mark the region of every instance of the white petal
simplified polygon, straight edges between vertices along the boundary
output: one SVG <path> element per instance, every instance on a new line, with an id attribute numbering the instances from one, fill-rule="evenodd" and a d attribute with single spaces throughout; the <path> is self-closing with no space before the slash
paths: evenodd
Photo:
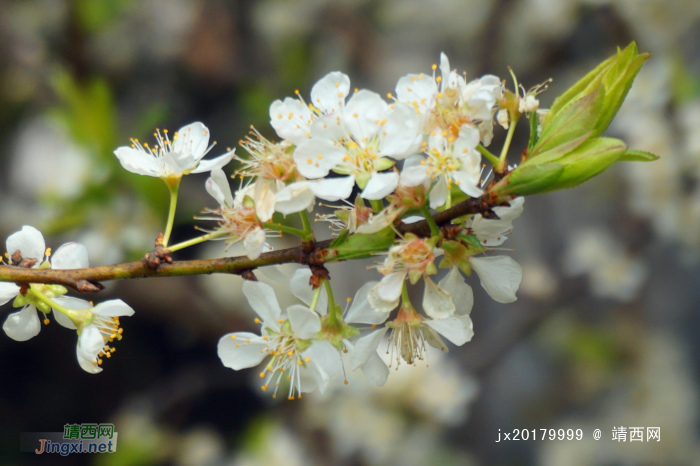
<path id="1" fill-rule="evenodd" d="M 163 171 L 153 155 L 144 151 L 125 146 L 123 146 L 116 149 L 114 152 L 123 167 L 130 172 L 146 176 L 159 177 L 163 174 Z"/>
<path id="2" fill-rule="evenodd" d="M 401 295 L 404 282 L 407 272 L 406 270 L 395 272 L 383 277 L 379 284 L 376 288 L 379 298 L 386 301 L 392 301 L 398 299 Z"/>
<path id="3" fill-rule="evenodd" d="M 416 153 L 419 147 L 415 146 L 416 137 L 418 134 L 419 120 L 419 116 L 415 109 L 404 103 L 396 103 L 386 119 L 386 123 L 382 126 L 379 155 L 384 156 L 388 156 L 398 160 L 403 159 Z"/>
<path id="4" fill-rule="evenodd" d="M 449 294 L 456 308 L 455 313 L 462 315 L 469 315 L 472 309 L 474 301 L 472 288 L 467 283 L 457 267 L 452 267 L 448 275 L 439 282 L 439 287 Z"/>
<path id="5" fill-rule="evenodd" d="M 263 321 L 265 325 L 275 331 L 279 331 L 280 327 L 278 320 L 280 318 L 281 312 L 274 290 L 271 286 L 265 283 L 245 280 L 243 284 L 242 289 L 250 305 Z"/>
<path id="6" fill-rule="evenodd" d="M 342 123 L 346 130 L 361 147 L 365 147 L 367 141 L 371 140 L 379 131 L 381 122 L 388 108 L 388 104 L 376 93 L 368 90 L 363 89 L 353 95 L 347 103 L 346 107 L 341 117 Z"/>
<path id="7" fill-rule="evenodd" d="M 442 335 L 455 345 L 460 346 L 471 340 L 474 334 L 472 321 L 468 315 L 462 316 L 453 316 L 447 319 L 433 320 L 426 320 L 424 323 Z"/>
<path id="8" fill-rule="evenodd" d="M 377 348 L 382 341 L 389 327 L 384 327 L 374 331 L 365 336 L 359 338 L 355 344 L 353 351 L 350 357 L 352 370 L 355 370 L 367 362 L 372 355 L 377 353 Z"/>
<path id="9" fill-rule="evenodd" d="M 298 146 L 293 155 L 294 160 L 300 173 L 305 177 L 311 179 L 319 178 L 327 176 L 330 170 L 334 168 L 342 161 L 346 154 L 344 149 L 335 145 L 331 140 L 311 138 L 307 140 Z"/>
<path id="10" fill-rule="evenodd" d="M 438 90 L 435 81 L 430 75 L 420 74 L 418 75 L 410 74 L 399 79 L 395 88 L 398 100 L 410 104 L 422 114 L 426 113 L 429 109 L 433 108 Z"/>
<path id="11" fill-rule="evenodd" d="M 350 88 L 350 80 L 348 76 L 343 73 L 335 71 L 328 74 L 322 78 L 312 87 L 311 94 L 311 103 L 324 113 L 330 113 L 339 111 L 343 107 L 345 99 L 348 96 Z"/>
<path id="12" fill-rule="evenodd" d="M 382 358 L 375 352 L 361 367 L 363 373 L 370 384 L 376 387 L 382 387 L 386 382 L 390 372 L 389 368 Z"/>
<path id="13" fill-rule="evenodd" d="M 451 177 L 457 181 L 459 181 L 458 187 L 466 194 L 473 197 L 478 197 L 483 195 L 484 191 L 477 186 L 480 181 L 478 175 L 471 174 L 464 171 L 459 170 L 451 173 Z"/>
<path id="14" fill-rule="evenodd" d="M 426 168 L 426 167 L 420 163 L 426 159 L 420 155 L 410 156 L 405 162 L 400 176 L 400 183 L 402 186 L 413 187 L 420 185 L 430 178 Z"/>
<path id="15" fill-rule="evenodd" d="M 233 207 L 234 201 L 228 180 L 224 172 L 219 167 L 218 169 L 212 170 L 210 175 L 205 184 L 206 191 L 222 206 L 227 207 Z"/>
<path id="16" fill-rule="evenodd" d="M 93 307 L 88 301 L 77 298 L 71 297 L 60 296 L 53 298 L 53 301 L 60 306 L 61 306 L 70 310 L 76 310 L 89 309 Z M 75 325 L 70 318 L 61 312 L 53 308 L 53 314 L 56 321 L 64 327 L 71 329 L 76 329 Z"/>
<path id="17" fill-rule="evenodd" d="M 310 306 L 313 299 L 313 295 L 315 291 L 310 284 L 310 280 L 312 273 L 309 268 L 300 268 L 295 271 L 290 281 L 290 289 L 294 295 L 308 306 Z M 321 315 L 327 315 L 328 302 L 326 290 L 322 287 L 317 305 L 314 310 Z"/>
<path id="18" fill-rule="evenodd" d="M 520 265 L 508 256 L 498 256 L 494 257 L 471 257 L 469 260 L 472 267 L 478 274 L 482 286 L 495 301 L 502 303 L 510 303 L 517 299 L 515 294 L 519 286 L 522 279 L 522 269 Z"/>
<path id="19" fill-rule="evenodd" d="M 302 211 L 313 205 L 315 197 L 309 186 L 309 182 L 297 182 L 289 185 L 275 194 L 275 210 L 285 215 Z"/>
<path id="20" fill-rule="evenodd" d="M 367 222 L 356 228 L 356 233 L 365 234 L 370 234 L 375 233 L 385 228 L 393 223 L 402 211 L 401 209 L 384 208 L 380 213 L 371 216 Z"/>
<path id="21" fill-rule="evenodd" d="M 225 166 L 233 159 L 235 153 L 235 149 L 213 159 L 201 160 L 195 169 L 190 172 L 196 174 L 223 168 Z"/>
<path id="22" fill-rule="evenodd" d="M 468 124 L 465 124 L 460 127 L 458 138 L 455 140 L 454 151 L 458 156 L 463 153 L 465 154 L 469 151 L 474 150 L 478 145 L 480 141 L 480 134 L 478 129 Z"/>
<path id="23" fill-rule="evenodd" d="M 94 360 L 92 361 L 87 359 L 81 354 L 79 346 L 76 345 L 76 354 L 79 364 L 83 370 L 89 373 L 96 374 L 102 372 L 103 369 L 97 364 L 93 364 Z"/>
<path id="24" fill-rule="evenodd" d="M 403 218 L 402 221 L 405 224 L 410 224 L 425 220 L 425 218 L 421 216 L 416 215 Z"/>
<path id="25" fill-rule="evenodd" d="M 309 128 L 314 119 L 314 116 L 309 108 L 297 99 L 285 98 L 284 102 L 277 100 L 272 103 L 269 110 L 270 116 L 270 123 L 280 138 L 290 141 L 297 146 L 309 137 Z"/>
<path id="26" fill-rule="evenodd" d="M 450 295 L 436 285 L 428 276 L 424 276 L 425 283 L 423 301 L 423 307 L 426 314 L 433 319 L 444 319 L 454 314 L 455 310 L 455 306 Z"/>
<path id="27" fill-rule="evenodd" d="M 34 267 L 38 267 L 42 261 L 46 249 L 43 235 L 35 228 L 31 226 L 23 226 L 22 230 L 11 235 L 7 238 L 6 245 L 6 251 L 10 257 L 18 250 L 19 250 L 23 258 L 32 259 L 38 259 Z"/>
<path id="28" fill-rule="evenodd" d="M 16 297 L 19 293 L 20 288 L 13 283 L 5 282 L 0 282 L 0 306 L 6 303 L 10 300 Z"/>
<path id="29" fill-rule="evenodd" d="M 447 187 L 446 182 L 444 177 L 440 177 L 437 183 L 434 184 L 429 196 L 429 202 L 431 208 L 435 209 L 445 204 L 447 197 Z"/>
<path id="30" fill-rule="evenodd" d="M 272 265 L 258 268 L 259 271 L 267 278 L 273 281 L 278 282 L 283 282 L 288 281 L 286 277 L 276 266 Z"/>
<path id="31" fill-rule="evenodd" d="M 376 173 L 372 174 L 365 188 L 360 195 L 365 199 L 372 200 L 380 200 L 393 192 L 398 185 L 399 179 L 399 175 L 394 171 L 388 171 L 390 172 Z"/>
<path id="32" fill-rule="evenodd" d="M 41 323 L 37 313 L 36 307 L 32 305 L 28 305 L 18 312 L 13 313 L 8 316 L 2 328 L 9 337 L 17 341 L 26 341 L 37 335 L 40 331 Z"/>
<path id="33" fill-rule="evenodd" d="M 293 305 L 287 308 L 288 315 L 293 334 L 297 338 L 305 340 L 315 338 L 321 329 L 321 322 L 318 314 L 317 313 L 302 305 Z"/>
<path id="34" fill-rule="evenodd" d="M 337 142 L 342 138 L 347 136 L 345 131 L 346 131 L 342 124 L 340 116 L 343 112 L 336 112 L 331 114 L 318 116 L 312 123 L 309 129 L 311 138 L 318 139 L 322 139 Z"/>
<path id="35" fill-rule="evenodd" d="M 218 341 L 218 355 L 224 366 L 235 370 L 239 370 L 256 366 L 262 362 L 268 354 L 268 347 L 265 341 L 255 334 L 247 332 L 237 332 L 225 335 Z M 235 335 L 235 339 L 231 338 Z"/>
<path id="36" fill-rule="evenodd" d="M 89 267 L 88 254 L 87 248 L 82 244 L 74 242 L 66 243 L 59 247 L 51 257 L 51 269 L 72 269 L 85 268 Z"/>
<path id="37" fill-rule="evenodd" d="M 440 70 L 442 78 L 441 87 L 441 91 L 445 92 L 444 91 L 447 84 L 446 82 L 448 79 L 450 72 L 450 66 L 449 61 L 447 55 L 443 52 L 441 52 L 440 59 Z"/>
<path id="38" fill-rule="evenodd" d="M 96 325 L 89 325 L 83 329 L 79 337 L 78 344 L 78 355 L 89 361 L 96 361 L 99 353 L 103 350 L 105 343 L 102 334 Z"/>
<path id="39" fill-rule="evenodd" d="M 359 323 L 376 325 L 384 323 L 390 315 L 390 312 L 377 312 L 369 303 L 369 291 L 379 283 L 375 281 L 370 281 L 362 286 L 356 293 L 351 306 L 344 320 L 348 323 Z"/>
<path id="40" fill-rule="evenodd" d="M 348 198 L 352 193 L 353 188 L 355 184 L 355 176 L 345 176 L 347 177 L 329 178 L 316 181 L 312 181 L 307 184 L 316 197 L 332 202 Z"/>
<path id="41" fill-rule="evenodd" d="M 306 364 L 312 369 L 318 385 L 319 392 L 323 394 L 330 380 L 342 371 L 342 362 L 340 353 L 332 344 L 325 340 L 322 341 L 314 341 L 308 349 L 303 352 L 304 359 L 310 358 L 310 362 Z"/>
<path id="42" fill-rule="evenodd" d="M 263 249 L 265 246 L 266 235 L 264 230 L 260 228 L 251 231 L 244 237 L 243 245 L 246 251 L 246 254 L 249 259 L 254 260 L 258 258 L 262 253 Z"/>
<path id="43" fill-rule="evenodd" d="M 210 134 L 208 128 L 200 122 L 194 122 L 179 129 L 173 145 L 173 153 L 190 154 L 196 161 L 201 159 L 205 154 L 208 147 Z M 210 171 L 210 168 L 202 171 Z"/>
<path id="44" fill-rule="evenodd" d="M 256 196 L 255 201 L 256 215 L 261 222 L 268 222 L 272 217 L 275 211 L 275 194 L 269 183 L 265 182 L 258 182 L 256 185 Z"/>
<path id="45" fill-rule="evenodd" d="M 390 313 L 392 311 L 399 305 L 400 296 L 393 300 L 385 300 L 380 297 L 378 293 L 378 285 L 370 289 L 368 295 L 368 301 L 373 309 L 378 313 L 382 314 L 382 315 Z"/>
<path id="46" fill-rule="evenodd" d="M 120 299 L 113 299 L 115 300 L 110 300 L 100 303 L 94 308 L 93 313 L 101 316 L 110 317 L 130 316 L 134 314 L 134 310 L 130 306 Z"/>

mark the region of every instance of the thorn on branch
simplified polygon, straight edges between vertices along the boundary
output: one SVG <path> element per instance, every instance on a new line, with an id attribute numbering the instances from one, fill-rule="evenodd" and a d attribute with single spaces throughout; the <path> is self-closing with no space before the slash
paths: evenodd
<path id="1" fill-rule="evenodd" d="M 79 280 L 76 286 L 76 290 L 81 293 L 96 293 L 104 290 L 104 286 L 98 282 L 91 282 L 87 280 Z"/>

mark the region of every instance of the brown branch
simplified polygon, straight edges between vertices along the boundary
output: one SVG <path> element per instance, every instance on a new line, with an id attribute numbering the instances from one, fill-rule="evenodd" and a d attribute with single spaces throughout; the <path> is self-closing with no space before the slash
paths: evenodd
<path id="1" fill-rule="evenodd" d="M 70 270 L 50 269 L 31 269 L 4 265 L 0 267 L 0 282 L 13 282 L 19 285 L 31 283 L 53 284 L 66 286 L 82 293 L 93 293 L 103 290 L 102 281 L 144 278 L 194 275 L 218 273 L 241 274 L 259 267 L 287 263 L 296 263 L 322 267 L 324 262 L 330 261 L 325 259 L 332 239 L 313 243 L 312 248 L 308 242 L 301 246 L 264 253 L 254 261 L 244 256 L 199 260 L 163 262 L 154 267 L 153 261 L 146 259 L 129 263 Z M 445 224 L 453 219 L 470 213 L 487 212 L 494 204 L 483 198 L 469 199 L 433 216 L 438 225 Z M 396 229 L 401 233 L 412 233 L 426 236 L 431 234 L 426 220 L 411 224 L 399 224 Z"/>

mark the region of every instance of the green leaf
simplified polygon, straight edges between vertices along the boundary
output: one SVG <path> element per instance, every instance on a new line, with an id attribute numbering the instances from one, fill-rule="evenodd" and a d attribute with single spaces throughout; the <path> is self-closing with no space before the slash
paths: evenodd
<path id="1" fill-rule="evenodd" d="M 594 91 L 579 98 L 569 104 L 559 112 L 557 116 L 543 126 L 541 136 L 529 157 L 533 158 L 547 151 L 591 133 L 596 126 L 603 108 L 605 97 L 605 91 L 602 86 L 598 86 Z"/>
<path id="2" fill-rule="evenodd" d="M 346 241 L 350 233 L 348 229 L 344 229 L 340 232 L 339 236 L 334 239 L 331 243 L 329 247 L 332 248 L 338 247 Z"/>
<path id="3" fill-rule="evenodd" d="M 545 118 L 544 125 L 549 124 L 553 118 L 557 116 L 560 111 L 572 102 L 589 93 L 601 83 L 603 74 L 610 68 L 611 64 L 618 56 L 613 55 L 599 65 L 561 95 L 556 98 Z"/>
<path id="4" fill-rule="evenodd" d="M 594 136 L 600 136 L 607 128 L 612 121 L 629 91 L 636 76 L 645 62 L 652 56 L 648 53 L 636 55 L 636 46 L 632 47 L 633 43 L 623 53 L 621 58 L 611 70 L 606 74 L 604 79 L 605 91 L 605 101 L 599 119 Z M 634 52 L 634 58 L 628 57 Z"/>
<path id="5" fill-rule="evenodd" d="M 493 190 L 499 197 L 504 197 L 510 195 L 531 195 L 546 191 L 548 187 L 557 181 L 564 171 L 564 166 L 558 163 L 545 163 L 518 167 L 507 175 Z"/>
<path id="6" fill-rule="evenodd" d="M 627 149 L 623 154 L 618 160 L 619 161 L 649 162 L 654 161 L 659 159 L 660 157 L 652 153 L 638 150 Z"/>
<path id="7" fill-rule="evenodd" d="M 395 232 L 391 227 L 387 227 L 374 234 L 355 234 L 348 237 L 347 241 L 338 247 L 329 248 L 329 256 L 332 261 L 338 260 L 367 258 L 372 256 L 372 253 L 385 252 L 393 245 L 395 237 Z"/>
<path id="8" fill-rule="evenodd" d="M 575 149 L 589 139 L 593 131 L 589 131 L 581 136 L 561 144 L 534 157 L 528 157 L 524 163 L 520 166 L 526 166 L 545 163 L 554 162 Z"/>
<path id="9" fill-rule="evenodd" d="M 625 145 L 621 140 L 610 138 L 595 138 L 587 141 L 565 157 L 557 161 L 565 168 L 560 177 L 541 192 L 547 192 L 575 187 L 585 181 L 597 175 L 606 169 L 619 159 L 626 149 Z"/>

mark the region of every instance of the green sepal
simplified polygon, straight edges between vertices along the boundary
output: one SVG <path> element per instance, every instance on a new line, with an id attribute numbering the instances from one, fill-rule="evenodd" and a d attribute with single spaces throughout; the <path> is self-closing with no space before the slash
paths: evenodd
<path id="1" fill-rule="evenodd" d="M 374 168 L 377 171 L 382 171 L 391 168 L 395 163 L 394 161 L 390 159 L 385 157 L 381 157 L 378 161 L 376 161 Z"/>
<path id="2" fill-rule="evenodd" d="M 339 246 L 333 248 L 329 248 L 329 256 L 333 260 L 358 259 L 371 257 L 372 253 L 385 252 L 388 248 L 392 246 L 395 238 L 395 231 L 390 227 L 386 227 L 378 232 L 371 234 L 357 234 L 349 236 L 346 242 Z"/>
<path id="3" fill-rule="evenodd" d="M 329 246 L 330 248 L 334 248 L 339 246 L 344 243 L 347 239 L 350 233 L 348 229 L 343 229 L 338 236 L 333 240 Z"/>
<path id="4" fill-rule="evenodd" d="M 33 303 L 39 311 L 44 312 L 42 313 L 49 314 L 51 311 L 51 306 L 46 303 L 42 301 L 38 301 L 34 303 Z"/>
<path id="5" fill-rule="evenodd" d="M 347 225 L 349 222 L 350 212 L 346 210 L 342 209 L 339 209 L 334 212 L 336 216 L 340 220 Z"/>
<path id="6" fill-rule="evenodd" d="M 480 252 L 485 249 L 478 239 L 475 235 L 470 235 L 463 233 L 457 234 L 457 237 L 461 242 L 466 244 L 468 248 L 471 248 L 478 252 Z"/>
<path id="7" fill-rule="evenodd" d="M 418 270 L 409 270 L 408 274 L 409 280 L 412 285 L 415 285 L 420 279 L 423 275 L 423 272 L 422 272 Z"/>
<path id="8" fill-rule="evenodd" d="M 627 149 L 618 160 L 619 161 L 645 162 L 655 161 L 659 159 L 660 157 L 652 153 L 643 151 Z"/>
<path id="9" fill-rule="evenodd" d="M 25 296 L 21 295 L 23 294 L 18 294 L 14 301 L 13 302 L 13 307 L 16 308 L 23 307 L 29 304 L 33 304 L 33 300 L 29 300 L 29 295 Z"/>
<path id="10" fill-rule="evenodd" d="M 464 274 L 470 277 L 471 271 L 471 267 L 468 259 L 470 255 L 468 248 L 459 242 L 449 240 L 451 241 L 443 241 L 441 247 L 444 252 L 444 256 L 439 265 L 440 268 L 450 268 L 457 265 Z"/>
<path id="11" fill-rule="evenodd" d="M 244 198 L 243 202 L 243 206 L 246 208 L 255 208 L 255 202 L 251 197 L 246 195 Z"/>

